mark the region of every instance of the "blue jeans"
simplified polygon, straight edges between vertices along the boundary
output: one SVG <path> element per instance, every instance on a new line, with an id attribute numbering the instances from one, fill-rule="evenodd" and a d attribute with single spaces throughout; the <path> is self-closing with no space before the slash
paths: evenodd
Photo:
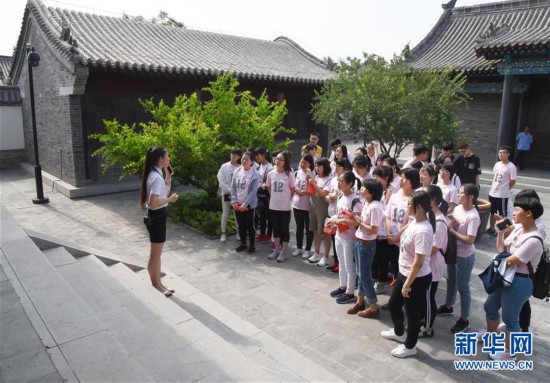
<path id="1" fill-rule="evenodd" d="M 508 287 L 503 286 L 493 293 L 488 296 L 484 304 L 487 320 L 492 321 L 497 321 L 501 318 L 499 311 L 502 307 L 502 316 L 503 320 L 506 325 L 506 331 L 511 332 L 521 332 L 521 327 L 519 324 L 519 315 L 523 305 L 529 298 L 533 291 L 533 284 L 531 278 L 527 277 L 519 277 L 516 275 L 513 280 L 512 285 Z"/>
<path id="2" fill-rule="evenodd" d="M 376 241 L 372 241 L 371 243 L 364 244 L 356 240 L 355 245 L 355 259 L 357 274 L 359 277 L 359 294 L 365 295 L 366 297 L 367 304 L 377 304 L 377 298 L 374 287 L 374 283 L 372 279 L 372 266 L 376 248 Z"/>
<path id="3" fill-rule="evenodd" d="M 461 306 L 461 318 L 466 320 L 469 318 L 471 305 L 470 279 L 475 261 L 475 253 L 467 257 L 457 257 L 457 261 L 455 265 L 447 265 L 447 281 L 446 304 L 453 306 L 456 300 L 457 290 L 460 294 Z"/>

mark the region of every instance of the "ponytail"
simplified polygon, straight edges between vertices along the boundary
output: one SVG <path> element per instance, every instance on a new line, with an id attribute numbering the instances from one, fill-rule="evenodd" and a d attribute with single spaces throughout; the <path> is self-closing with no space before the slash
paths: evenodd
<path id="1" fill-rule="evenodd" d="M 166 147 L 149 147 L 145 155 L 145 159 L 143 169 L 141 182 L 140 205 L 141 209 L 145 208 L 145 204 L 147 197 L 147 181 L 149 174 L 154 168 L 158 163 L 159 159 L 165 156 L 167 152 Z"/>
<path id="2" fill-rule="evenodd" d="M 411 196 L 414 209 L 415 213 L 418 206 L 422 207 L 425 212 L 434 232 L 435 232 L 436 222 L 435 215 L 431 207 L 431 200 L 430 196 L 427 191 L 422 190 L 418 190 L 413 192 L 412 196 Z"/>

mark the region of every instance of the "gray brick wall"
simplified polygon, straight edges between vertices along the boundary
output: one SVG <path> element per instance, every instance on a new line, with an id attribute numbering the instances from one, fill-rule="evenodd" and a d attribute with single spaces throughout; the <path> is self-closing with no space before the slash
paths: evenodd
<path id="1" fill-rule="evenodd" d="M 15 150 L 4 150 L 0 151 L 0 169 L 13 168 L 19 166 L 19 164 L 25 156 L 25 152 L 24 149 L 19 149 Z"/>

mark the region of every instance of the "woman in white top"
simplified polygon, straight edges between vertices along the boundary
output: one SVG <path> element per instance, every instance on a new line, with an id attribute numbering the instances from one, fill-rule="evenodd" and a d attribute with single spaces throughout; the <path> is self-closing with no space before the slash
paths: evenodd
<path id="1" fill-rule="evenodd" d="M 313 233 L 310 229 L 309 215 L 310 205 L 310 196 L 307 192 L 309 178 L 313 178 L 314 174 L 314 160 L 312 156 L 308 154 L 304 154 L 299 164 L 299 168 L 296 172 L 296 186 L 292 204 L 296 226 L 296 249 L 292 254 L 293 258 L 306 253 L 308 259 L 313 241 Z M 306 239 L 305 249 L 303 249 L 304 231 Z"/>
<path id="2" fill-rule="evenodd" d="M 150 236 L 150 251 L 149 260 L 147 266 L 152 285 L 158 290 L 168 297 L 172 295 L 173 290 L 163 285 L 161 281 L 161 262 L 160 260 L 166 236 L 166 223 L 168 215 L 167 208 L 168 203 L 173 203 L 179 198 L 175 192 L 170 195 L 171 179 L 172 174 L 170 166 L 170 159 L 166 148 L 162 147 L 148 148 L 145 158 L 141 183 L 141 187 L 140 206 L 147 209 L 147 214 L 150 219 L 150 223 L 146 225 L 148 231 Z"/>
<path id="3" fill-rule="evenodd" d="M 382 164 L 391 168 L 394 174 L 393 179 L 392 185 L 393 187 L 393 194 L 397 193 L 400 187 L 400 179 L 401 171 L 398 167 L 397 165 L 397 161 L 393 157 L 389 157 L 385 159 L 384 159 Z"/>
<path id="4" fill-rule="evenodd" d="M 288 258 L 286 254 L 290 237 L 289 227 L 291 216 L 291 209 L 292 197 L 295 191 L 295 177 L 290 165 L 290 155 L 288 151 L 283 151 L 276 156 L 276 168 L 268 173 L 267 178 L 267 188 L 270 194 L 269 209 L 270 218 L 273 225 L 274 249 L 268 257 L 271 260 L 275 259 L 279 262 L 283 262 Z M 279 252 L 279 245 L 282 241 L 282 248 Z"/>
<path id="5" fill-rule="evenodd" d="M 241 152 L 238 148 L 231 151 L 230 157 L 230 161 L 223 164 L 220 168 L 217 175 L 222 201 L 221 236 L 220 241 L 225 243 L 226 239 L 227 224 L 229 213 L 231 209 L 231 183 L 234 171 L 239 167 L 240 163 Z"/>
<path id="6" fill-rule="evenodd" d="M 442 191 L 444 200 L 448 203 L 449 207 L 448 214 L 451 214 L 458 202 L 458 190 L 452 183 L 453 176 L 455 171 L 452 165 L 445 164 L 441 168 L 439 174 L 439 180 L 438 185 Z"/>
<path id="7" fill-rule="evenodd" d="M 336 147 L 333 161 L 332 159 L 330 164 L 331 168 L 331 177 L 335 177 L 336 173 L 335 174 L 336 166 L 336 161 L 339 160 L 348 158 L 348 151 L 346 145 L 340 145 Z"/>
<path id="8" fill-rule="evenodd" d="M 430 166 L 425 165 L 419 170 L 420 180 L 422 187 L 427 187 L 433 184 L 437 174 L 434 169 Z"/>
<path id="9" fill-rule="evenodd" d="M 330 164 L 327 158 L 320 158 L 315 165 L 315 178 L 310 178 L 309 182 L 315 189 L 316 193 L 311 196 L 310 215 L 310 226 L 314 234 L 314 253 L 307 259 L 311 263 L 318 263 L 325 257 L 324 263 L 329 264 L 329 256 L 331 244 L 331 238 L 329 234 L 324 233 L 325 220 L 328 216 L 328 203 L 325 199 L 330 189 L 330 184 L 331 180 L 330 173 Z M 324 257 L 320 254 L 321 242 L 323 240 L 325 253 Z"/>
<path id="10" fill-rule="evenodd" d="M 257 227 L 259 226 L 260 233 L 256 237 L 257 240 L 263 242 L 270 242 L 272 235 L 272 224 L 269 212 L 270 196 L 267 187 L 267 182 L 266 182 L 268 173 L 274 168 L 271 162 L 271 159 L 268 151 L 262 147 L 255 148 L 256 160 L 259 164 L 257 169 L 261 179 L 260 186 L 258 190 L 258 206 L 256 210 L 255 225 Z"/>
<path id="11" fill-rule="evenodd" d="M 417 354 L 416 345 L 420 328 L 420 322 L 426 302 L 427 291 L 431 283 L 432 277 L 430 266 L 430 256 L 432 249 L 435 221 L 435 217 L 431 207 L 431 201 L 427 192 L 423 191 L 414 191 L 408 202 L 409 215 L 412 219 L 402 236 L 399 257 L 399 272 L 388 304 L 394 328 L 380 333 L 382 337 L 404 343 L 390 351 L 393 356 L 401 358 Z M 407 332 L 405 336 L 403 305 L 405 306 L 405 313 L 407 317 Z"/>

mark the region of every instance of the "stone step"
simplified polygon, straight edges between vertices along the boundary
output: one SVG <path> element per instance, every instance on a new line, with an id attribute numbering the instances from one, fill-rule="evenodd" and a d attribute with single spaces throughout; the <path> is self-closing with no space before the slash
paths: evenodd
<path id="1" fill-rule="evenodd" d="M 103 274 L 103 280 L 109 275 L 114 276 L 120 285 L 126 285 L 125 289 L 115 288 L 113 294 L 140 323 L 120 321 L 117 316 L 112 314 L 104 319 L 110 328 L 145 370 L 158 381 L 193 381 L 197 380 L 224 381 L 259 381 L 274 380 L 274 374 L 260 366 L 257 366 L 234 348 L 231 344 L 203 325 L 172 300 L 178 298 L 174 297 L 168 299 L 151 287 L 148 277 L 144 280 L 123 264 L 118 263 L 108 266 L 90 256 L 78 259 L 97 275 L 98 271 Z M 127 335 L 127 327 L 135 329 L 135 334 Z M 151 334 L 155 338 L 148 340 L 141 334 Z"/>

